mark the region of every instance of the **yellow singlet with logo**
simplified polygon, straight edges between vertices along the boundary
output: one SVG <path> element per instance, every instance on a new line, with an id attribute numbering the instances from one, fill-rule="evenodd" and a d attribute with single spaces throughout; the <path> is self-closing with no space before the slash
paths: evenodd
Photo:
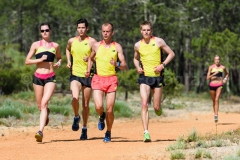
<path id="1" fill-rule="evenodd" d="M 157 45 L 156 41 L 154 37 L 151 37 L 150 41 L 147 45 L 143 39 L 140 42 L 139 52 L 140 54 L 140 61 L 141 61 L 144 72 L 144 75 L 147 76 L 152 77 L 156 77 L 160 76 L 160 73 L 158 73 L 154 72 L 154 67 L 155 67 L 161 64 L 161 58 L 162 58 L 161 54 L 162 54 L 160 49 Z"/>
<path id="2" fill-rule="evenodd" d="M 87 62 L 86 62 L 82 59 L 87 56 L 90 56 L 91 50 L 91 48 L 89 44 L 89 37 L 87 37 L 82 41 L 80 43 L 79 38 L 80 37 L 75 37 L 73 42 L 72 43 L 71 49 L 72 61 L 72 75 L 74 75 L 80 77 L 85 77 L 85 73 L 87 70 Z"/>
<path id="3" fill-rule="evenodd" d="M 112 42 L 109 48 L 106 48 L 103 41 L 101 41 L 98 50 L 97 50 L 95 58 L 96 58 L 97 74 L 100 76 L 111 76 L 116 74 L 115 66 L 113 66 L 110 62 L 111 59 L 113 58 L 114 61 L 117 61 L 117 52 L 115 42 Z"/>

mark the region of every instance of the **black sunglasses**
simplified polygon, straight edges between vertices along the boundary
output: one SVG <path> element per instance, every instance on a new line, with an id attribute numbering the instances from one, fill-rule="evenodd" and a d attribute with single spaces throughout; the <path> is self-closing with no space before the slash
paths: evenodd
<path id="1" fill-rule="evenodd" d="M 49 32 L 50 30 L 51 29 L 47 29 L 45 30 L 41 30 L 41 33 L 45 32 L 43 31 Z"/>

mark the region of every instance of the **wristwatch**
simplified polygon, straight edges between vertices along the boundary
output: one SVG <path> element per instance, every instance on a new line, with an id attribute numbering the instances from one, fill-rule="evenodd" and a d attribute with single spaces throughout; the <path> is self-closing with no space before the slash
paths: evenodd
<path id="1" fill-rule="evenodd" d="M 165 69 L 166 65 L 165 63 L 164 63 L 162 63 Z"/>

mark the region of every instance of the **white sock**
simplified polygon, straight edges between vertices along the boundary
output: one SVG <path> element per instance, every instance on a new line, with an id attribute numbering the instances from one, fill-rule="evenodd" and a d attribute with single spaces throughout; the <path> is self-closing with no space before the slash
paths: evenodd
<path id="1" fill-rule="evenodd" d="M 82 129 L 86 129 L 88 128 L 83 126 Z"/>
<path id="2" fill-rule="evenodd" d="M 145 130 L 144 133 L 149 133 L 148 130 Z"/>

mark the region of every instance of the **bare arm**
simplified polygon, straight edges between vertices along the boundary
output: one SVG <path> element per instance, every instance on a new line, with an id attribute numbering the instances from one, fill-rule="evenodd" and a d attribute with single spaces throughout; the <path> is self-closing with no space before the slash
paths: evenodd
<path id="1" fill-rule="evenodd" d="M 175 56 L 175 54 L 172 50 L 165 42 L 162 38 L 157 38 L 157 43 L 159 46 L 159 48 L 163 49 L 168 55 L 167 57 L 162 64 L 159 65 L 155 67 L 155 72 L 160 72 L 164 67 L 164 65 L 163 64 L 167 65 Z"/>
<path id="2" fill-rule="evenodd" d="M 225 66 L 223 70 L 225 74 L 225 78 L 223 79 L 223 83 L 226 83 L 229 76 L 229 74 L 226 69 Z"/>
<path id="3" fill-rule="evenodd" d="M 30 50 L 26 58 L 25 63 L 26 65 L 30 65 L 35 64 L 42 62 L 47 59 L 47 55 L 43 55 L 40 59 L 33 59 L 35 60 L 31 59 L 35 53 L 37 49 L 37 44 L 38 46 L 37 42 L 34 42 L 31 46 Z"/>
<path id="4" fill-rule="evenodd" d="M 89 45 L 92 52 L 93 45 L 97 42 L 94 38 L 93 39 L 92 37 L 89 41 Z M 89 56 L 86 54 L 83 60 L 86 62 L 88 62 L 88 60 Z"/>
<path id="5" fill-rule="evenodd" d="M 117 44 L 116 49 L 118 53 L 118 58 L 120 62 L 120 64 L 121 65 L 117 66 L 117 62 L 116 61 L 115 66 L 122 70 L 125 70 L 126 68 L 126 63 L 122 48 L 120 44 Z"/>
<path id="6" fill-rule="evenodd" d="M 139 46 L 139 42 L 135 44 L 134 49 L 134 55 L 133 62 L 139 74 L 142 74 L 143 73 L 143 69 L 140 67 L 139 56 L 139 51 L 138 50 Z"/>
<path id="7" fill-rule="evenodd" d="M 68 43 L 66 49 L 67 64 L 66 68 L 67 66 L 67 68 L 71 68 L 71 45 L 74 39 L 75 38 L 70 38 L 68 41 Z"/>
<path id="8" fill-rule="evenodd" d="M 56 43 L 55 42 L 56 46 L 56 53 L 57 63 L 54 64 L 54 67 L 58 67 L 56 68 L 60 67 L 61 63 L 62 58 L 61 60 L 60 48 L 58 44 Z"/>
<path id="9" fill-rule="evenodd" d="M 96 53 L 96 51 L 99 45 L 99 43 L 95 43 L 92 47 L 92 51 L 89 58 L 88 59 L 87 70 L 85 74 L 85 77 L 89 77 L 90 75 L 90 73 L 93 63 Z"/>

